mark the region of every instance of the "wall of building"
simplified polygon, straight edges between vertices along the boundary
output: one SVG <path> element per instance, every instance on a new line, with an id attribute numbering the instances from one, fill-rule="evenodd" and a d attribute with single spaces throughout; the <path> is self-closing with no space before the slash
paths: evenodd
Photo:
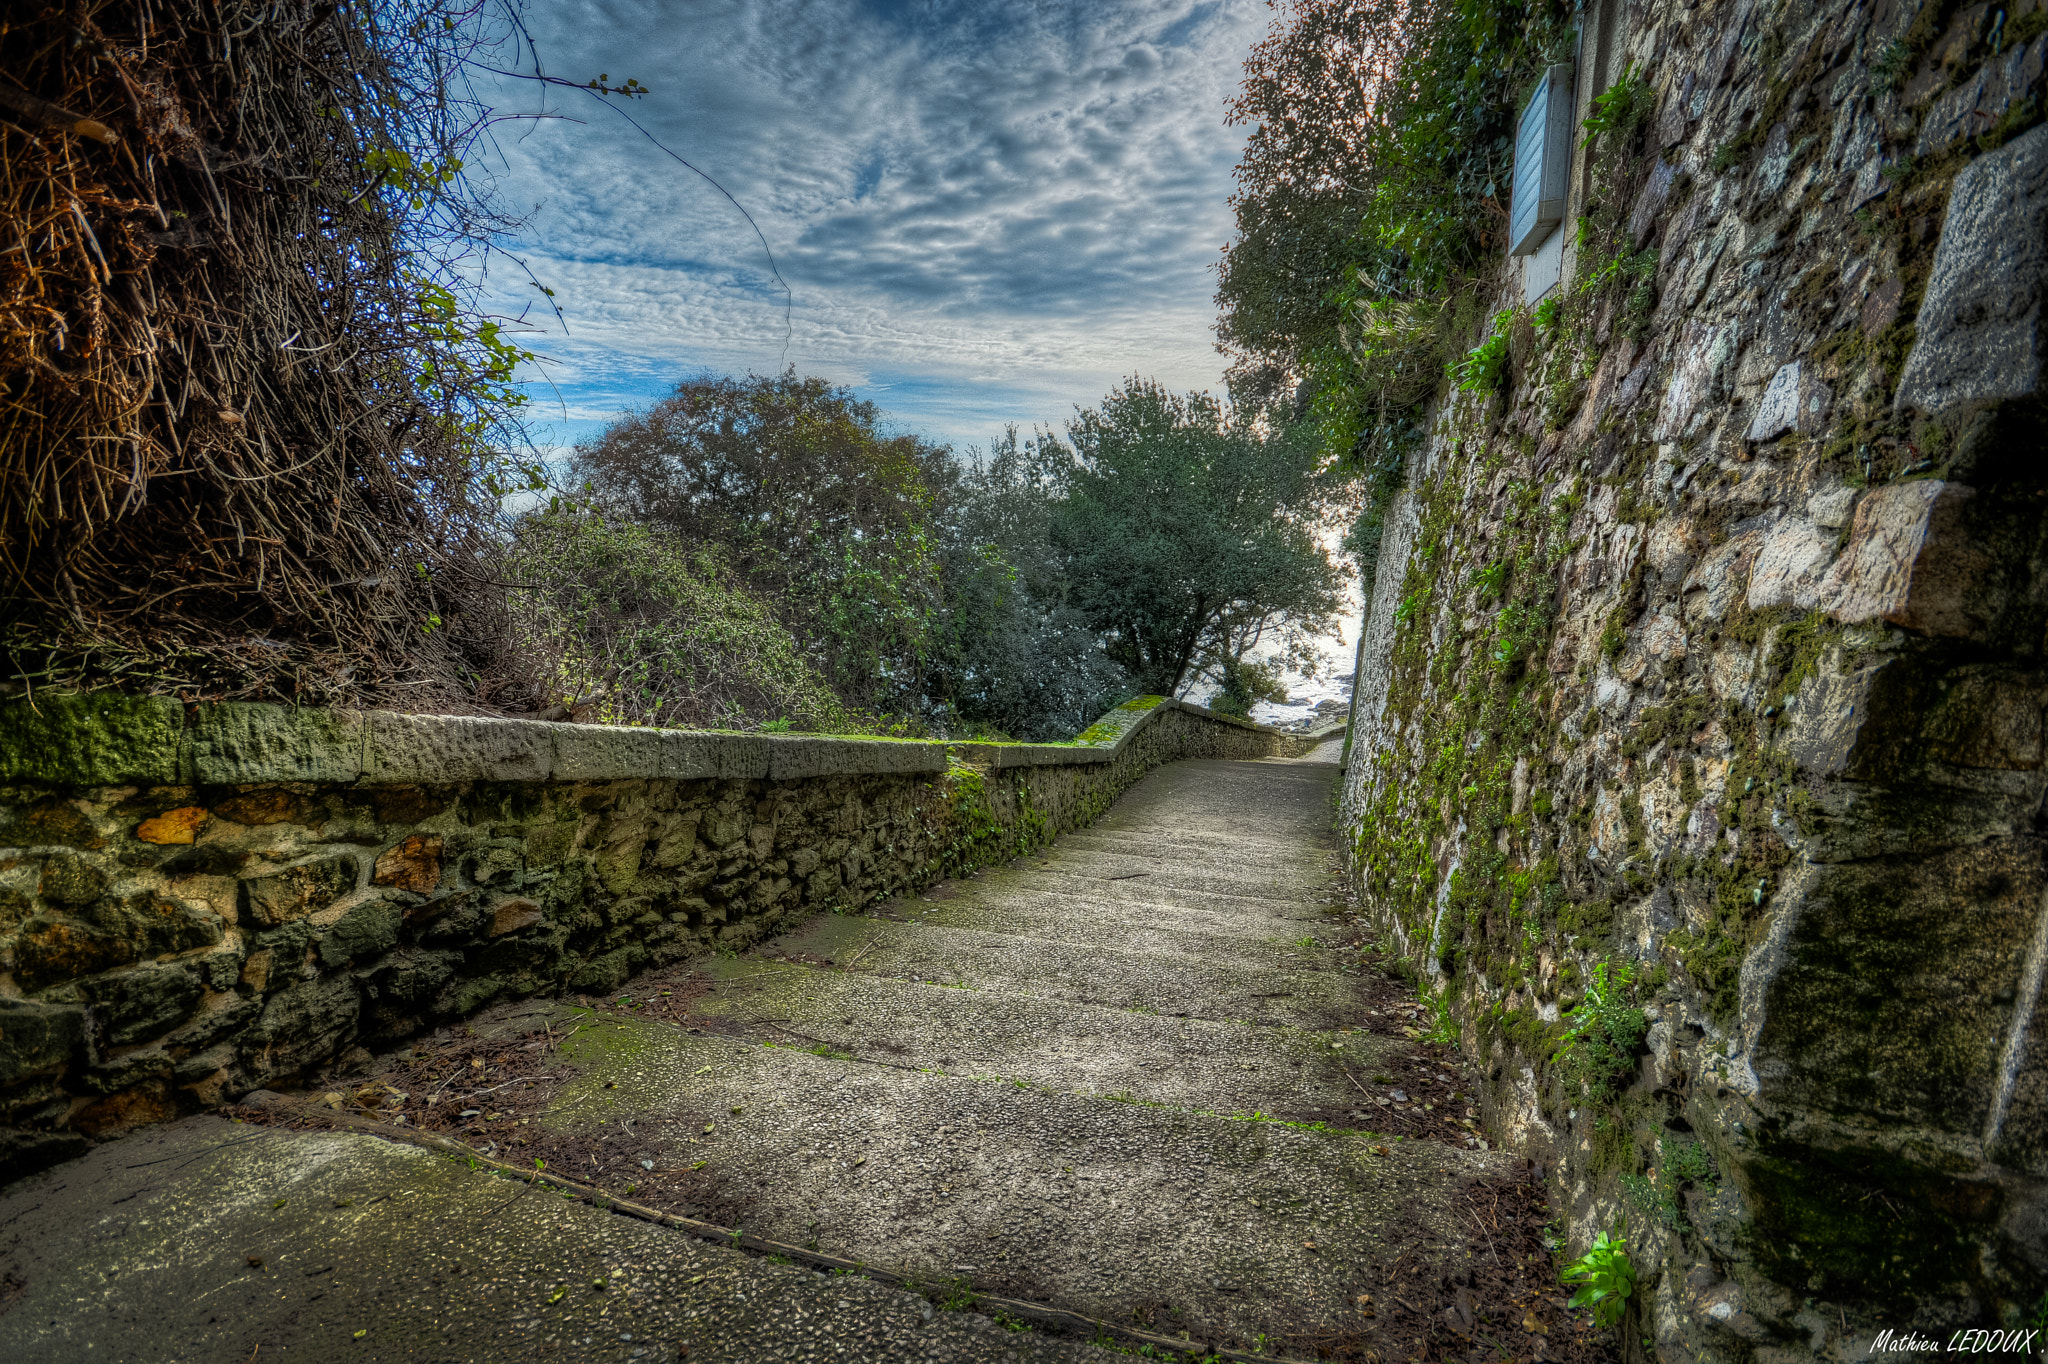
<path id="1" fill-rule="evenodd" d="M 2042 840 L 2048 473 L 2041 393 L 2048 189 L 2041 6 L 1709 2 L 1612 5 L 1611 83 L 1632 67 L 1650 86 L 1640 128 L 1581 147 L 1574 207 L 1613 261 L 1574 240 L 1552 319 L 1525 307 L 1519 265 L 1503 265 L 1494 308 L 1512 308 L 1508 375 L 1499 390 L 1443 394 L 1389 517 L 1363 641 L 1341 816 L 1359 889 L 1378 928 L 1446 991 L 1484 1080 L 1488 1123 L 1554 1180 L 1573 1256 L 1601 1232 L 1625 1234 L 1642 1286 L 1622 1338 L 1669 1360 L 1864 1356 L 1876 1331 L 2033 1322 L 2048 1302 L 2048 1047 L 2038 1008 L 2048 949 L 2048 845 Z"/>
<path id="2" fill-rule="evenodd" d="M 864 905 L 1018 853 L 1089 821 L 1151 767 L 1182 758 L 1293 755 L 1305 741 L 1178 702 L 1144 697 L 1110 713 L 1070 745 L 997 745 L 703 733 L 233 704 L 188 708 L 164 699 L 41 695 L 0 700 L 0 1168 L 17 1175 L 82 1149 L 87 1140 L 302 1077 L 359 1047 L 376 1047 L 509 996 L 612 989 L 634 972 L 718 947 L 745 947 L 796 915 Z"/>

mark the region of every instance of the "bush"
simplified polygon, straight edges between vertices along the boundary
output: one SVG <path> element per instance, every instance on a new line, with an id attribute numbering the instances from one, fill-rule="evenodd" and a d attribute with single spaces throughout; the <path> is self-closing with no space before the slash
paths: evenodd
<path id="1" fill-rule="evenodd" d="M 807 661 L 798 643 L 716 549 L 690 547 L 678 537 L 645 525 L 612 523 L 589 511 L 557 509 L 521 520 L 501 568 L 510 581 L 526 585 L 510 592 L 507 648 L 493 678 L 495 697 L 510 709 L 523 703 L 546 718 L 677 728 L 796 728 L 831 733 L 872 732 L 874 724 L 846 707 Z"/>

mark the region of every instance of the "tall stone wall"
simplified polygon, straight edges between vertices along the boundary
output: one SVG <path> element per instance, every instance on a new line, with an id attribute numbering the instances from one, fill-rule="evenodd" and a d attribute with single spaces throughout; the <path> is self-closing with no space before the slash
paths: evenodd
<path id="1" fill-rule="evenodd" d="M 0 700 L 0 1175 L 17 1175 L 82 1149 L 87 1140 L 281 1082 L 508 996 L 611 989 L 636 971 L 714 948 L 748 945 L 794 915 L 857 907 L 1017 853 L 1095 818 L 1121 790 L 1158 764 L 1188 757 L 1251 757 L 1296 751 L 1298 740 L 1195 707 L 1148 696 L 1112 712 L 1071 745 L 973 745 L 681 732 L 244 705 L 198 706 L 104 695 Z"/>
<path id="2" fill-rule="evenodd" d="M 1671 1361 L 1867 1357 L 1875 1331 L 2033 1323 L 2048 1307 L 2048 1046 L 2039 1007 L 2048 936 L 2043 718 L 2048 702 L 2048 455 L 2041 394 L 2048 190 L 2041 7 L 1658 0 L 1612 14 L 1610 80 L 1632 62 L 1653 95 L 1643 127 L 1578 151 L 1586 243 L 1619 239 L 1614 270 L 1574 236 L 1561 298 L 1537 315 L 1505 266 L 1494 307 L 1511 309 L 1508 374 L 1498 391 L 1445 393 L 1389 516 L 1364 636 L 1342 812 L 1357 884 L 1380 930 L 1448 991 L 1496 1133 L 1543 1164 L 1566 1211 L 1570 1256 L 1602 1232 L 1625 1234 L 1642 1285 L 1621 1338 Z"/>

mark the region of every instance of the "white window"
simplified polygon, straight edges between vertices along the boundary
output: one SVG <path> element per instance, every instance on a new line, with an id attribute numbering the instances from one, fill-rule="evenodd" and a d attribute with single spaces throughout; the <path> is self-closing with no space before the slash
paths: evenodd
<path id="1" fill-rule="evenodd" d="M 1573 65 L 1557 64 L 1549 66 L 1521 113 L 1517 134 L 1510 217 L 1510 256 L 1535 255 L 1565 218 L 1572 155 Z"/>

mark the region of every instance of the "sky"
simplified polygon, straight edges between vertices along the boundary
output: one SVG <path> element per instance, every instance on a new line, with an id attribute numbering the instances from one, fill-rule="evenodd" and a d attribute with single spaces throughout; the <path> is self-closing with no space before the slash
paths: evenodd
<path id="1" fill-rule="evenodd" d="M 531 386 L 535 436 L 545 448 L 586 440 L 622 411 L 651 403 L 691 373 L 797 370 L 846 385 L 887 412 L 891 428 L 957 447 L 986 446 L 1009 423 L 1058 425 L 1132 373 L 1181 389 L 1219 389 L 1223 362 L 1213 348 L 1215 261 L 1231 233 L 1230 178 L 1248 130 L 1224 125 L 1224 110 L 1272 13 L 1261 0 L 541 0 L 526 12 L 541 63 L 552 76 L 640 81 L 653 92 L 624 106 L 660 143 L 715 178 L 757 223 L 593 97 L 555 88 L 544 101 L 557 118 L 502 124 L 489 166 L 503 207 L 524 219 L 510 244 L 563 310 L 556 323 L 531 283 L 503 267 L 492 275 L 496 307 L 547 324 L 522 339 L 546 360 Z M 534 85 L 507 85 L 493 100 L 506 112 L 539 108 Z"/>

